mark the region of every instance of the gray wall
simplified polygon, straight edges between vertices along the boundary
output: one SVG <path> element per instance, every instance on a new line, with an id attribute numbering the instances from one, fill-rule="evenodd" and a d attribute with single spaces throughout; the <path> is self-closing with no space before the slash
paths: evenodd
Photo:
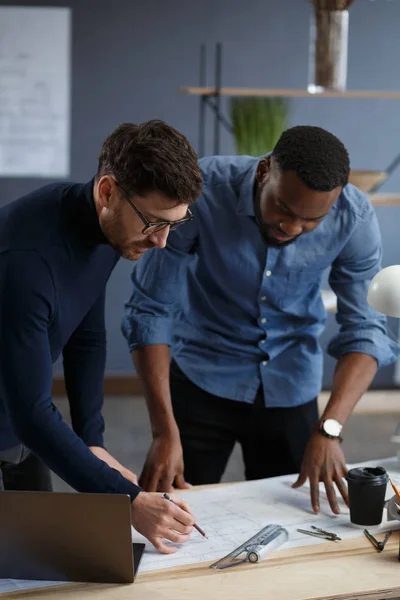
<path id="1" fill-rule="evenodd" d="M 72 6 L 73 45 L 72 66 L 72 181 L 88 180 L 94 173 L 98 151 L 104 137 L 120 122 L 129 120 L 138 122 L 156 117 L 164 119 L 184 132 L 193 144 L 197 146 L 198 100 L 178 93 L 180 85 L 197 85 L 199 44 L 205 41 L 209 47 L 209 83 L 212 84 L 212 47 L 217 40 L 224 43 L 223 85 L 232 86 L 304 88 L 307 82 L 308 37 L 311 8 L 306 0 L 148 0 L 101 0 L 39 1 L 6 1 L 6 5 Z M 350 150 L 354 169 L 384 169 L 400 149 L 400 100 L 387 100 L 304 98 L 291 101 L 291 124 L 311 124 L 323 126 L 338 135 Z M 350 26 L 348 87 L 355 89 L 399 89 L 400 39 L 398 33 L 400 18 L 400 2 L 357 0 L 351 9 Z M 109 344 L 108 372 L 130 371 L 131 363 L 120 329 L 123 302 L 130 294 L 129 274 L 131 266 L 123 260 L 113 274 L 108 291 L 107 319 Z M 384 239 L 384 263 L 390 265 L 400 259 L 400 241 L 397 229 L 399 208 L 381 208 L 377 211 Z M 46 180 L 2 178 L 0 182 L 0 202 L 5 203 L 47 182 Z M 382 386 L 391 386 L 393 368 L 381 372 L 375 383 Z M 400 191 L 400 169 L 381 191 Z M 228 134 L 223 134 L 221 153 L 235 152 Z M 325 383 L 330 381 L 333 362 L 327 359 Z M 336 327 L 331 317 L 324 341 L 331 335 Z M 391 323 L 396 336 L 397 323 Z M 206 151 L 213 152 L 210 142 Z"/>

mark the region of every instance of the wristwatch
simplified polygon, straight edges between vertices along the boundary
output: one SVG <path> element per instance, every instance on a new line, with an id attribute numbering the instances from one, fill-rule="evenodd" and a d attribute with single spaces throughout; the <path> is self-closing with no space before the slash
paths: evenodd
<path id="1" fill-rule="evenodd" d="M 322 434 L 330 439 L 339 439 L 339 441 L 342 441 L 341 432 L 343 427 L 341 423 L 335 419 L 330 418 L 320 421 L 319 430 Z"/>

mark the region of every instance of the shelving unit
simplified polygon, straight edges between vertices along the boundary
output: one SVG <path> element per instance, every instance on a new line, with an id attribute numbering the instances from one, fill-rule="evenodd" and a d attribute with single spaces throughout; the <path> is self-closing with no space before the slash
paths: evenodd
<path id="1" fill-rule="evenodd" d="M 314 94 L 306 90 L 276 89 L 244 88 L 222 87 L 222 44 L 217 42 L 215 50 L 215 83 L 213 87 L 206 87 L 206 45 L 202 44 L 200 50 L 200 74 L 198 87 L 184 86 L 180 88 L 180 92 L 192 96 L 200 97 L 199 114 L 199 146 L 198 153 L 200 157 L 204 156 L 205 140 L 206 108 L 210 108 L 214 115 L 214 154 L 218 155 L 220 150 L 220 139 L 221 125 L 227 132 L 232 133 L 232 125 L 222 113 L 220 97 L 244 96 L 269 97 L 285 97 L 334 98 L 344 99 L 348 98 L 371 99 L 400 99 L 400 91 L 354 90 L 347 90 L 343 92 L 329 91 Z M 368 193 L 371 203 L 376 206 L 400 206 L 400 193 L 375 193 L 400 164 L 400 153 L 393 160 L 385 171 L 387 176 L 386 178 L 372 187 Z M 335 313 L 337 309 L 336 304 L 336 297 L 332 290 L 321 290 L 324 306 L 327 311 Z"/>
<path id="2" fill-rule="evenodd" d="M 206 107 L 210 108 L 214 116 L 214 126 L 213 153 L 217 156 L 220 152 L 220 141 L 221 127 L 232 134 L 232 125 L 224 115 L 221 108 L 221 97 L 244 96 L 273 97 L 337 98 L 344 99 L 348 98 L 371 99 L 400 99 L 400 91 L 356 90 L 347 90 L 343 92 L 329 91 L 314 94 L 306 90 L 244 88 L 222 87 L 222 43 L 217 43 L 215 49 L 214 87 L 206 87 L 206 46 L 202 43 L 200 51 L 199 87 L 186 86 L 180 87 L 180 92 L 192 96 L 200 97 L 199 110 L 199 142 L 198 153 L 200 157 L 204 156 L 205 146 Z M 400 164 L 400 153 L 394 159 L 385 171 L 387 175 L 386 179 L 369 190 L 369 196 L 372 204 L 380 206 L 389 206 L 400 205 L 400 194 L 379 194 L 375 193 Z"/>

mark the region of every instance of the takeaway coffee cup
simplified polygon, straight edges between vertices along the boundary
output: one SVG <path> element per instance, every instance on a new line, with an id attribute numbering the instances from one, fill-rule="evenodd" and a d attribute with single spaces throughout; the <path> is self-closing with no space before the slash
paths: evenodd
<path id="1" fill-rule="evenodd" d="M 364 526 L 368 526 L 379 525 L 382 520 L 386 489 L 389 478 L 388 474 L 383 467 L 362 467 L 350 469 L 347 474 L 350 514 L 350 519 L 353 524 Z"/>

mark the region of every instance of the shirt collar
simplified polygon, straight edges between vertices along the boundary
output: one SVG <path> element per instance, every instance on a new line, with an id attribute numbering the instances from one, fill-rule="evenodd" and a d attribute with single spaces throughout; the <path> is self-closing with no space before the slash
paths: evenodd
<path id="1" fill-rule="evenodd" d="M 239 194 L 239 200 L 236 211 L 238 215 L 249 216 L 255 217 L 254 200 L 254 187 L 257 168 L 260 161 L 263 157 L 254 158 L 254 161 L 246 172 L 241 184 Z M 266 156 L 270 156 L 270 152 Z"/>

